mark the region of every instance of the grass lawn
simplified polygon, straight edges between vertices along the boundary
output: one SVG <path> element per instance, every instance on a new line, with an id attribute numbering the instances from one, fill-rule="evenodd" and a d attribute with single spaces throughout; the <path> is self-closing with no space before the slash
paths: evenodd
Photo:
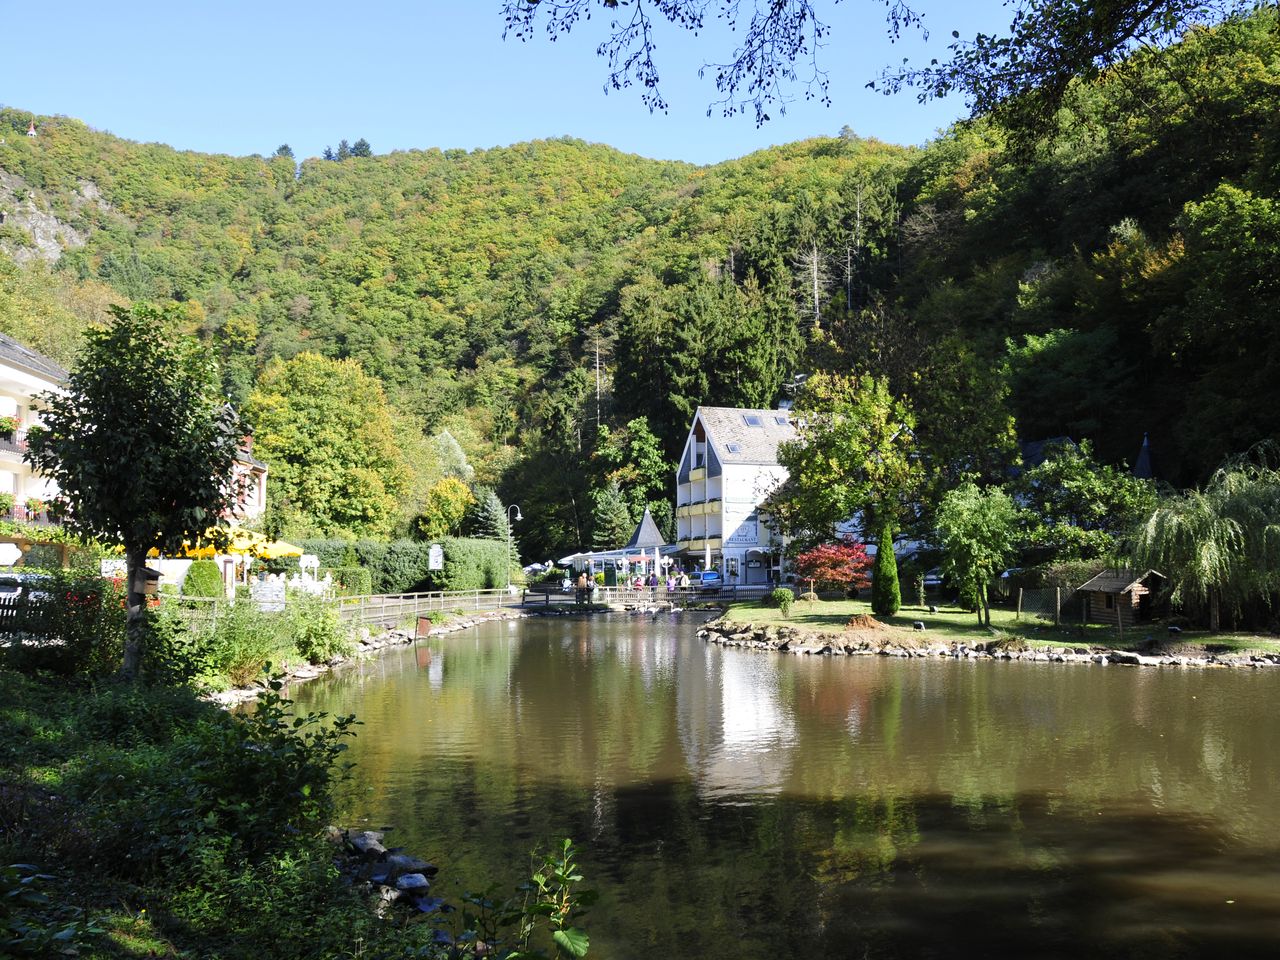
<path id="1" fill-rule="evenodd" d="M 979 625 L 976 614 L 955 607 L 939 606 L 934 614 L 927 607 L 903 606 L 896 616 L 878 619 L 890 626 L 913 632 L 914 639 L 921 639 L 921 634 L 912 630 L 913 621 L 922 621 L 927 628 L 922 638 L 949 643 L 957 642 L 978 643 L 1000 638 L 1029 646 L 1082 646 L 1129 650 L 1148 646 L 1149 640 L 1168 641 L 1162 624 L 1145 624 L 1141 629 L 1127 630 L 1121 638 L 1114 628 L 1098 624 L 1066 624 L 1059 626 L 1026 614 L 1019 620 L 1013 607 L 991 607 L 991 628 Z M 794 627 L 819 632 L 840 631 L 853 614 L 872 614 L 869 601 L 840 599 L 811 602 L 798 601 L 791 607 L 790 616 L 784 618 L 779 609 L 764 606 L 760 601 L 743 601 L 730 604 L 723 615 L 730 622 Z M 1159 649 L 1190 655 L 1208 653 L 1280 653 L 1280 640 L 1251 634 L 1186 631 L 1174 641 L 1163 643 Z"/>

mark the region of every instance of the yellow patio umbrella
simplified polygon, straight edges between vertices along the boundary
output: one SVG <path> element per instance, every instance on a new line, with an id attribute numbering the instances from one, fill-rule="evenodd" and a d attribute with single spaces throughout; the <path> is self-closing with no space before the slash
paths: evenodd
<path id="1" fill-rule="evenodd" d="M 288 557 L 299 557 L 303 555 L 303 549 L 285 541 L 271 541 L 258 545 L 254 554 L 261 559 L 276 559 Z"/>

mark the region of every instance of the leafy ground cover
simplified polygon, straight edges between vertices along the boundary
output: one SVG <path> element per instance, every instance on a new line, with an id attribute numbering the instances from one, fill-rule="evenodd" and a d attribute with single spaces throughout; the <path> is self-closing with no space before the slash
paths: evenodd
<path id="1" fill-rule="evenodd" d="M 1098 624 L 1064 624 L 1060 626 L 1026 615 L 1019 618 L 1013 608 L 993 606 L 991 610 L 991 629 L 978 625 L 975 613 L 951 606 L 938 606 L 935 614 L 927 607 L 903 606 L 897 615 L 878 619 L 890 628 L 912 633 L 917 640 L 921 635 L 913 630 L 914 621 L 925 623 L 925 637 L 945 642 L 986 643 L 996 640 L 1029 646 L 1079 646 L 1126 650 L 1149 649 L 1152 644 L 1162 651 L 1187 655 L 1214 653 L 1280 653 L 1280 638 L 1245 633 L 1185 631 L 1170 642 L 1165 624 L 1154 623 L 1120 634 L 1113 628 Z M 872 615 L 870 604 L 863 600 L 796 601 L 787 617 L 779 608 L 766 606 L 756 600 L 730 603 L 723 616 L 731 622 L 795 627 L 816 632 L 841 631 L 853 615 Z"/>
<path id="2" fill-rule="evenodd" d="M 582 957 L 589 941 L 577 921 L 591 894 L 581 890 L 575 850 L 567 840 L 533 861 L 530 888 L 510 898 L 467 894 L 454 914 L 402 913 L 395 922 L 379 921 L 361 889 L 342 878 L 324 831 L 335 819 L 333 786 L 352 771 L 341 760 L 355 718 L 298 713 L 271 688 L 248 715 L 230 715 L 184 687 L 123 685 L 98 679 L 0 673 L 0 814 L 0 957 L 76 956 L 98 960 L 150 957 L 232 960 L 422 957 Z"/>

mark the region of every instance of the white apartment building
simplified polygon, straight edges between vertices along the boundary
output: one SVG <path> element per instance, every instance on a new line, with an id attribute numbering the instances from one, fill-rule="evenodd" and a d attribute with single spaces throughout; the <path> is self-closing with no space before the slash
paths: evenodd
<path id="1" fill-rule="evenodd" d="M 43 522 L 47 519 L 38 512 L 28 516 L 27 502 L 37 500 L 49 503 L 58 493 L 56 484 L 37 474 L 23 460 L 28 428 L 39 423 L 37 395 L 46 391 L 61 392 L 68 372 L 51 360 L 0 333 L 0 428 L 16 422 L 13 430 L 0 429 L 0 493 L 13 495 L 13 506 L 2 518 Z"/>
<path id="2" fill-rule="evenodd" d="M 797 437 L 790 411 L 700 406 L 696 411 L 676 475 L 676 511 L 678 544 L 684 557 L 706 569 L 720 569 L 726 583 L 763 584 L 778 578 L 782 543 L 760 519 L 760 506 L 771 491 L 785 480 L 788 472 L 777 461 L 778 446 Z"/>

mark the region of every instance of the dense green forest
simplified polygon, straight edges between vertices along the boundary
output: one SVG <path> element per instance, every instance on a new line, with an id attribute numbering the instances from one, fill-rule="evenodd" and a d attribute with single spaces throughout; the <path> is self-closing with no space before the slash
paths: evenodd
<path id="1" fill-rule="evenodd" d="M 465 483 L 475 501 L 519 502 L 527 521 L 516 529 L 527 562 L 590 544 L 648 503 L 669 518 L 670 468 L 696 404 L 774 405 L 797 376 L 823 369 L 880 375 L 915 409 L 919 442 L 939 478 L 997 477 L 1017 455 L 1016 439 L 1087 438 L 1101 461 L 1130 463 L 1149 432 L 1158 478 L 1179 486 L 1201 481 L 1228 455 L 1280 434 L 1280 350 L 1275 335 L 1280 306 L 1280 32 L 1274 10 L 1193 34 L 1169 51 L 1141 53 L 1093 81 L 1073 85 L 1049 130 L 1030 146 L 983 118 L 959 124 L 922 148 L 897 148 L 844 131 L 707 167 L 650 160 L 568 138 L 472 152 L 431 150 L 297 162 L 287 155 L 235 158 L 127 142 L 65 117 L 35 117 L 38 137 L 22 136 L 33 117 L 21 108 L 0 110 L 0 329 L 65 362 L 73 357 L 78 333 L 113 301 L 172 301 L 178 322 L 214 345 L 223 359 L 227 391 L 252 417 L 269 412 L 281 477 L 307 477 L 306 450 L 288 424 L 317 415 L 288 412 L 299 385 L 350 387 L 354 411 L 298 402 L 348 432 L 329 431 L 323 470 L 378 471 L 376 499 L 319 517 L 288 483 L 272 485 L 272 525 L 286 535 L 467 532 Z M 349 363 L 325 372 L 313 356 L 355 363 L 377 383 L 369 390 Z M 353 416 L 377 437 L 351 439 Z"/>

